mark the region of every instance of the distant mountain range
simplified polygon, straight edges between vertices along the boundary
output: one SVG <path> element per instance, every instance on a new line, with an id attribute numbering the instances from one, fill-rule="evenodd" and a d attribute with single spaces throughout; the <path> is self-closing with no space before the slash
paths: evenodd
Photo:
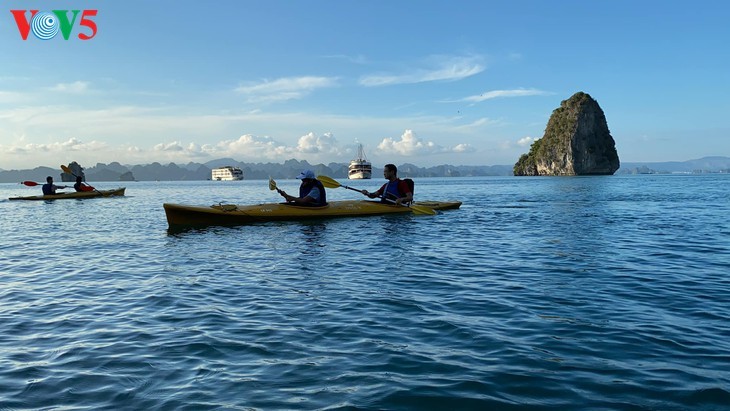
<path id="1" fill-rule="evenodd" d="M 294 178 L 302 169 L 311 169 L 318 175 L 325 175 L 335 178 L 346 179 L 348 163 L 336 163 L 311 165 L 306 161 L 288 160 L 283 163 L 243 163 L 230 158 L 223 158 L 203 163 L 189 163 L 184 165 L 155 163 L 144 165 L 123 165 L 117 162 L 107 164 L 99 163 L 90 167 L 85 167 L 84 171 L 87 181 L 167 181 L 210 180 L 213 167 L 234 166 L 243 169 L 245 179 L 267 179 L 271 177 L 278 179 Z M 681 162 L 623 163 L 616 174 L 696 173 L 730 173 L 730 157 L 715 156 Z M 399 177 L 459 177 L 482 176 L 513 176 L 513 165 L 473 166 L 462 166 L 442 165 L 431 167 L 420 167 L 408 163 L 399 165 Z M 38 167 L 33 169 L 23 170 L 0 170 L 0 183 L 10 183 L 28 180 L 43 182 L 48 175 L 53 176 L 56 181 L 61 181 L 61 170 L 47 167 Z M 382 168 L 373 167 L 373 176 L 378 179 L 382 174 Z"/>
<path id="2" fill-rule="evenodd" d="M 615 174 L 656 174 L 679 173 L 730 173 L 730 157 L 718 156 L 711 156 L 698 159 L 679 162 L 652 162 L 642 163 L 630 162 L 622 163 L 620 168 Z"/>
<path id="3" fill-rule="evenodd" d="M 224 158 L 202 163 L 189 163 L 184 165 L 155 163 L 144 165 L 123 165 L 117 162 L 107 164 L 99 163 L 90 167 L 84 167 L 84 174 L 87 181 L 178 181 L 207 180 L 211 179 L 211 169 L 225 166 L 239 167 L 243 170 L 245 179 L 267 179 L 271 177 L 278 179 L 294 178 L 304 169 L 311 169 L 318 175 L 325 175 L 335 178 L 347 178 L 348 163 L 311 164 L 306 161 L 288 160 L 283 163 L 243 163 L 230 158 Z M 447 165 L 425 168 L 406 163 L 399 166 L 399 177 L 443 177 L 511 175 L 513 166 L 455 166 Z M 0 170 L 0 182 L 17 182 L 28 180 L 43 182 L 48 175 L 53 176 L 56 181 L 61 181 L 61 170 L 47 167 L 39 167 L 28 170 Z M 382 168 L 373 167 L 373 177 L 382 176 Z"/>

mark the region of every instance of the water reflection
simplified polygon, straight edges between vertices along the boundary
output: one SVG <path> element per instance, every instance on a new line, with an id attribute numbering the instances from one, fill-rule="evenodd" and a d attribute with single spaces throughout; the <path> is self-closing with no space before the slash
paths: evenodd
<path id="1" fill-rule="evenodd" d="M 312 221 L 310 222 L 304 222 L 300 223 L 299 235 L 298 237 L 302 240 L 297 242 L 303 245 L 300 250 L 303 257 L 321 257 L 326 247 L 326 235 L 327 223 L 323 221 Z"/>

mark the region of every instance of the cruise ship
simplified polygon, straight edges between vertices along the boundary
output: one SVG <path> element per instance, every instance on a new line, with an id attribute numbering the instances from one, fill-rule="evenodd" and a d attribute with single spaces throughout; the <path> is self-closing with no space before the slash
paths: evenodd
<path id="1" fill-rule="evenodd" d="M 348 169 L 348 179 L 371 179 L 372 171 L 372 166 L 365 156 L 362 144 L 359 144 L 357 158 L 353 159 L 350 163 Z"/>
<path id="2" fill-rule="evenodd" d="M 236 167 L 228 166 L 212 169 L 211 179 L 215 181 L 227 181 L 242 180 L 244 179 L 243 172 L 240 168 Z"/>

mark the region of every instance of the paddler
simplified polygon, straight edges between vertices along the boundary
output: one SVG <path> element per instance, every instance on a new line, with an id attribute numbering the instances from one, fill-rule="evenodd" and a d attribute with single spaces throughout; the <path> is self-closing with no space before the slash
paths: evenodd
<path id="1" fill-rule="evenodd" d="M 50 175 L 46 179 L 47 183 L 43 185 L 42 184 L 42 189 L 43 195 L 53 195 L 57 194 L 55 190 L 67 188 L 67 186 L 57 186 L 53 184 L 53 179 Z"/>
<path id="2" fill-rule="evenodd" d="M 299 197 L 296 197 L 289 195 L 283 190 L 279 190 L 279 193 L 285 198 L 288 203 L 293 203 L 297 205 L 310 206 L 322 206 L 327 205 L 326 192 L 323 185 L 316 177 L 312 170 L 303 170 L 296 178 L 302 180 L 299 189 Z"/>

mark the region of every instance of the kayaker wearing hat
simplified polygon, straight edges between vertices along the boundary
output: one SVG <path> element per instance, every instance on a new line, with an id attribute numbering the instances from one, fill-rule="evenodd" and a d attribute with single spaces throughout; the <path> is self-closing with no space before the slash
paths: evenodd
<path id="1" fill-rule="evenodd" d="M 282 190 L 278 192 L 285 198 L 287 202 L 307 206 L 322 206 L 327 205 L 326 194 L 325 188 L 320 181 L 316 179 L 314 172 L 310 170 L 303 170 L 296 178 L 302 180 L 299 190 L 299 197 L 293 197 Z"/>

